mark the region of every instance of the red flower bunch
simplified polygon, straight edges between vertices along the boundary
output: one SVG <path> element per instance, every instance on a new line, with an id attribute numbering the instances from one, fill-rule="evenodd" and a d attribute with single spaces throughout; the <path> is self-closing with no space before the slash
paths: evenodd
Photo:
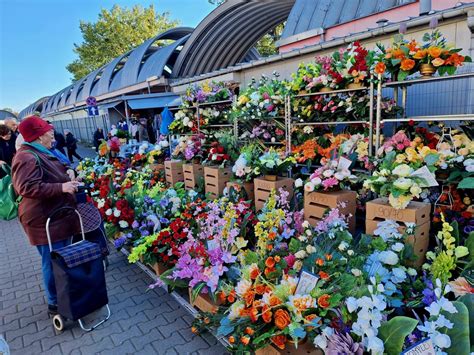
<path id="1" fill-rule="evenodd" d="M 217 142 L 213 142 L 210 147 L 208 151 L 207 161 L 213 163 L 217 165 L 220 165 L 230 160 L 230 156 L 226 153 L 224 147 L 222 146 Z"/>
<path id="2" fill-rule="evenodd" d="M 436 135 L 425 128 L 423 127 L 417 127 L 415 131 L 417 136 L 422 138 L 424 142 L 428 147 L 432 149 L 436 149 L 436 147 L 439 141 Z"/>
<path id="3" fill-rule="evenodd" d="M 120 215 L 119 220 L 123 220 L 128 222 L 130 226 L 133 223 L 135 215 L 134 213 L 134 209 L 130 207 L 128 201 L 124 199 L 121 199 L 116 202 L 116 208 L 121 211 Z"/>
<path id="4" fill-rule="evenodd" d="M 179 248 L 187 239 L 187 233 L 184 229 L 188 228 L 188 224 L 179 217 L 171 222 L 169 228 L 162 230 L 157 236 L 156 240 L 152 244 L 154 254 L 158 262 L 162 262 L 169 265 L 174 265 L 177 261 L 180 255 Z"/>
<path id="5" fill-rule="evenodd" d="M 203 218 L 207 218 L 207 212 L 206 208 L 207 206 L 207 202 L 200 199 L 198 199 L 194 201 L 187 204 L 182 214 L 181 215 L 183 220 L 184 220 L 189 223 L 196 220 Z"/>
<path id="6" fill-rule="evenodd" d="M 359 41 L 357 41 L 353 43 L 354 51 L 356 53 L 355 60 L 356 61 L 353 65 L 349 71 L 350 72 L 354 71 L 355 70 L 359 72 L 364 71 L 366 72 L 368 69 L 366 59 L 368 52 L 364 47 L 362 47 Z"/>

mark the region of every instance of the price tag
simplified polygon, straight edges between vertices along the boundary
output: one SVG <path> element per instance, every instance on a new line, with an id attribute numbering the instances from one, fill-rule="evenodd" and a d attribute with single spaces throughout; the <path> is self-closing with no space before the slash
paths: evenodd
<path id="1" fill-rule="evenodd" d="M 433 344 L 431 339 L 427 338 L 420 341 L 401 353 L 403 355 L 435 355 L 435 352 Z"/>
<path id="2" fill-rule="evenodd" d="M 295 294 L 302 295 L 308 295 L 315 288 L 317 283 L 319 279 L 319 277 L 313 274 L 303 270 L 300 275 Z"/>

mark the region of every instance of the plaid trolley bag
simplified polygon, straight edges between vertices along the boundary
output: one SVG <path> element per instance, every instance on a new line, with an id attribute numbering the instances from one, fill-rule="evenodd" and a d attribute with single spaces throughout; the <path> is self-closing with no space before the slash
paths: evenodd
<path id="1" fill-rule="evenodd" d="M 85 240 L 84 227 L 80 213 L 76 210 L 69 207 L 57 209 L 48 219 L 46 225 L 47 236 L 50 249 L 54 276 L 56 286 L 58 301 L 58 314 L 53 317 L 53 325 L 59 331 L 64 330 L 64 320 L 69 319 L 75 321 L 77 320 L 81 328 L 85 331 L 90 331 L 109 319 L 111 313 L 108 304 L 108 300 L 103 263 L 103 256 L 101 248 L 98 244 Z M 52 216 L 57 212 L 66 209 L 73 210 L 78 216 L 81 227 L 82 240 L 78 242 L 59 249 L 52 250 L 52 244 L 49 230 L 49 226 Z M 102 320 L 89 328 L 85 327 L 81 319 L 85 316 L 105 306 L 107 310 L 107 316 Z"/>

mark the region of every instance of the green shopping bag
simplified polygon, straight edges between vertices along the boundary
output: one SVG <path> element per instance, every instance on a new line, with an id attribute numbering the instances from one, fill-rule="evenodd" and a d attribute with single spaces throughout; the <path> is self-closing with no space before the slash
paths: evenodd
<path id="1" fill-rule="evenodd" d="M 7 220 L 11 220 L 17 217 L 18 211 L 17 197 L 14 191 L 12 182 L 11 173 L 11 168 L 7 164 L 3 164 L 0 168 L 4 170 L 6 174 L 0 181 L 0 219 Z"/>

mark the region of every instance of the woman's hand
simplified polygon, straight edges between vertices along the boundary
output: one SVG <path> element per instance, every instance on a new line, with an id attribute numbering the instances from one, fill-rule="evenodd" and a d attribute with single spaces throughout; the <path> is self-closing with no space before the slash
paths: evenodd
<path id="1" fill-rule="evenodd" d="M 65 193 L 75 194 L 76 193 L 78 189 L 77 188 L 79 184 L 79 182 L 75 181 L 68 181 L 70 182 L 63 183 L 62 186 L 62 192 Z"/>
<path id="2" fill-rule="evenodd" d="M 67 173 L 71 181 L 75 181 L 76 180 L 74 170 L 70 169 L 69 170 L 68 168 Z"/>

